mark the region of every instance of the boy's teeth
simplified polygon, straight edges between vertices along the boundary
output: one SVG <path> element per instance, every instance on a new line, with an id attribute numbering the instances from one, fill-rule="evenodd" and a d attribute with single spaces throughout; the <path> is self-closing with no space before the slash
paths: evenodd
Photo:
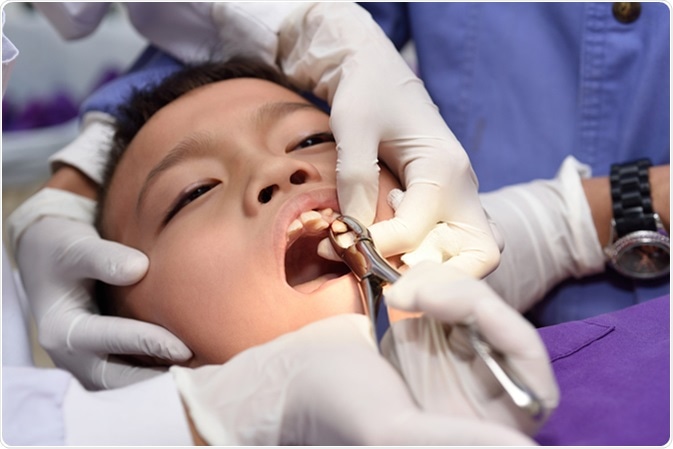
<path id="1" fill-rule="evenodd" d="M 297 219 L 295 219 L 289 226 L 287 232 L 287 238 L 288 240 L 292 240 L 299 234 L 300 234 L 303 228 L 303 224 Z"/>
<path id="2" fill-rule="evenodd" d="M 335 212 L 330 208 L 326 208 L 320 211 L 320 212 L 323 217 L 327 221 L 331 223 L 334 219 L 336 216 Z"/>
<path id="3" fill-rule="evenodd" d="M 311 210 L 312 211 L 307 211 L 302 213 L 299 218 L 305 227 L 310 230 L 318 230 L 314 228 L 323 220 L 322 216 L 319 212 Z"/>
<path id="4" fill-rule="evenodd" d="M 343 233 L 347 231 L 348 229 L 345 223 L 344 223 L 340 221 L 334 221 L 331 226 L 335 233 Z"/>
<path id="5" fill-rule="evenodd" d="M 287 231 L 287 237 L 288 241 L 292 240 L 296 237 L 303 231 L 310 232 L 315 232 L 324 230 L 328 228 L 330 224 L 334 219 L 336 215 L 330 207 L 319 211 L 312 210 L 304 212 L 296 219 L 291 222 Z"/>

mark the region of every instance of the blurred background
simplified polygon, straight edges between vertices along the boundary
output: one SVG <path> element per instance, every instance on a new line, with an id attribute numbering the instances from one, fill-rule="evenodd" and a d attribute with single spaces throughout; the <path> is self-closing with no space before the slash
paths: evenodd
<path id="1" fill-rule="evenodd" d="M 2 103 L 2 167 L 3 223 L 18 201 L 34 192 L 50 174 L 47 158 L 72 140 L 77 133 L 78 125 L 77 115 L 79 104 L 95 88 L 119 75 L 139 53 L 144 46 L 144 41 L 129 24 L 123 9 L 113 6 L 99 28 L 88 37 L 74 41 L 64 41 L 45 19 L 26 2 L 4 4 L 5 20 L 4 33 L 19 50 L 20 54 L 15 63 Z M 6 241 L 3 226 L 3 241 Z"/>
<path id="2" fill-rule="evenodd" d="M 98 29 L 88 37 L 74 41 L 65 41 L 29 3 L 18 2 L 3 4 L 5 15 L 4 33 L 20 51 L 11 73 L 6 92 L 2 99 L 2 235 L 4 247 L 8 249 L 5 225 L 6 219 L 19 204 L 38 190 L 50 174 L 48 157 L 69 143 L 76 135 L 78 128 L 78 107 L 90 92 L 107 81 L 113 79 L 126 69 L 144 47 L 144 41 L 130 25 L 122 8 L 113 6 Z M 46 354 L 34 344 L 35 361 L 40 366 L 49 366 L 51 362 Z M 34 329 L 31 338 L 35 341 Z"/>

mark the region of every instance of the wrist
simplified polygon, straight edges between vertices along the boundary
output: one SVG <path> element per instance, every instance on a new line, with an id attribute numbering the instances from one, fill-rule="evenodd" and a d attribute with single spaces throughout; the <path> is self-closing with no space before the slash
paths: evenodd
<path id="1" fill-rule="evenodd" d="M 653 209 L 659 216 L 666 230 L 670 232 L 670 165 L 662 165 L 660 166 L 654 166 L 649 169 L 649 176 Z"/>
<path id="2" fill-rule="evenodd" d="M 94 181 L 78 169 L 72 166 L 64 164 L 58 168 L 44 186 L 45 187 L 53 188 L 67 191 L 90 199 L 95 200 L 98 186 Z"/>
<path id="3" fill-rule="evenodd" d="M 609 177 L 582 179 L 582 186 L 591 210 L 593 221 L 602 247 L 608 246 L 610 237 L 612 215 Z M 649 167 L 649 174 L 653 209 L 660 217 L 666 230 L 670 232 L 670 178 L 669 165 Z"/>
<path id="4" fill-rule="evenodd" d="M 610 206 L 611 202 L 610 197 L 610 185 L 608 177 L 597 177 L 597 178 L 582 179 L 582 186 L 591 211 L 592 218 L 601 247 L 605 247 L 609 242 L 611 230 L 612 211 Z"/>
<path id="5" fill-rule="evenodd" d="M 7 231 L 9 239 L 9 245 L 12 252 L 16 253 L 21 238 L 26 230 L 34 224 L 46 217 L 64 218 L 85 223 L 93 224 L 95 205 L 93 200 L 67 190 L 45 186 L 14 210 L 7 220 Z"/>
<path id="6" fill-rule="evenodd" d="M 668 224 L 668 206 L 661 203 L 671 195 L 662 191 L 662 186 L 668 184 L 667 174 L 658 169 L 652 170 L 651 160 L 643 158 L 635 161 L 612 165 L 609 179 L 612 215 L 609 243 L 604 248 L 607 264 L 623 276 L 633 279 L 653 279 L 669 274 L 670 256 L 670 239 L 660 214 L 660 211 Z M 657 185 L 653 185 L 653 174 Z M 655 196 L 657 199 L 656 206 L 654 200 Z"/>

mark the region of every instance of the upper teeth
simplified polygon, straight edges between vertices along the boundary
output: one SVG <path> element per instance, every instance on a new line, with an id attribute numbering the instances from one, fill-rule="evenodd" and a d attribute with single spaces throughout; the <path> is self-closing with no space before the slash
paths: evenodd
<path id="1" fill-rule="evenodd" d="M 292 221 L 289 226 L 287 232 L 287 241 L 290 242 L 297 238 L 303 232 L 308 232 L 312 233 L 321 231 L 327 229 L 332 222 L 333 222 L 337 215 L 331 208 L 326 208 L 318 211 L 312 210 L 304 212 L 297 218 Z"/>

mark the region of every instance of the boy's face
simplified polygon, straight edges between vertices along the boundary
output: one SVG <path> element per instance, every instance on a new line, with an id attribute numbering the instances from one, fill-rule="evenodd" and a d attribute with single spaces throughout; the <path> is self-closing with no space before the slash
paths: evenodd
<path id="1" fill-rule="evenodd" d="M 336 147 L 329 137 L 328 116 L 294 93 L 271 82 L 254 79 L 234 79 L 205 86 L 184 95 L 155 114 L 135 137 L 119 164 L 108 193 L 104 226 L 109 238 L 142 250 L 151 260 L 147 274 L 138 284 L 124 288 L 118 296 L 123 314 L 161 325 L 182 339 L 196 355 L 189 365 L 224 362 L 239 352 L 320 319 L 342 313 L 363 313 L 357 284 L 342 264 L 328 263 L 315 254 L 317 243 L 328 234 L 323 223 L 299 226 L 296 220 L 303 212 L 331 208 L 338 211 L 335 173 Z M 393 212 L 386 206 L 385 194 L 398 184 L 386 169 L 381 172 L 378 220 L 390 218 Z"/>

